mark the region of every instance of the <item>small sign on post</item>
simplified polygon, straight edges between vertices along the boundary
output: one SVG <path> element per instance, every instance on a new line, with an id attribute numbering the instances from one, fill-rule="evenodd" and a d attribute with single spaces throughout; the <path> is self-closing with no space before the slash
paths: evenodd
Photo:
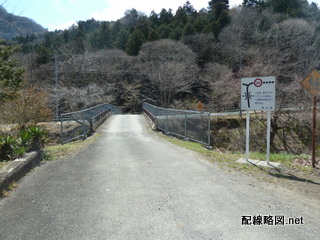
<path id="1" fill-rule="evenodd" d="M 246 119 L 246 159 L 248 162 L 249 156 L 249 146 L 250 124 L 250 111 L 260 110 L 261 111 L 267 111 L 267 151 L 266 158 L 268 165 L 270 161 L 270 142 L 271 120 L 271 111 L 275 111 L 275 81 L 276 81 L 275 77 L 259 77 L 255 78 L 241 78 L 241 110 L 247 110 Z"/>
<path id="2" fill-rule="evenodd" d="M 320 89 L 320 73 L 315 69 L 311 71 L 300 83 L 311 95 L 316 95 L 319 93 Z"/>
<path id="3" fill-rule="evenodd" d="M 312 96 L 313 94 L 313 122 L 312 141 L 312 165 L 314 169 L 315 167 L 315 159 L 316 139 L 316 107 L 317 97 L 315 96 L 319 93 L 320 89 L 320 73 L 315 69 L 314 68 L 300 83 Z"/>
<path id="4" fill-rule="evenodd" d="M 204 104 L 200 101 L 199 101 L 196 106 L 199 111 L 202 111 L 204 108 Z"/>
<path id="5" fill-rule="evenodd" d="M 257 78 L 241 78 L 241 110 L 252 110 L 269 111 L 273 111 L 275 108 L 275 77 L 261 77 Z"/>

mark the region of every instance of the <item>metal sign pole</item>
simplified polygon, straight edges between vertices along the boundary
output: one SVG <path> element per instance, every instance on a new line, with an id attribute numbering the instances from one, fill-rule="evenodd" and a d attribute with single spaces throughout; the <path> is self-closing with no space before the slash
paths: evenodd
<path id="1" fill-rule="evenodd" d="M 247 110 L 246 121 L 246 160 L 249 161 L 249 148 L 250 136 L 249 138 L 250 130 L 250 111 L 254 110 L 267 111 L 268 113 L 268 127 L 267 140 L 268 144 L 267 148 L 267 162 L 269 165 L 270 151 L 270 139 L 271 117 L 271 111 L 275 111 L 275 89 L 276 79 L 273 75 L 268 77 L 243 78 L 241 80 L 241 110 Z"/>
<path id="2" fill-rule="evenodd" d="M 320 73 L 315 69 L 313 69 L 300 83 L 312 96 L 313 94 L 313 115 L 312 144 L 312 167 L 315 168 L 315 163 L 316 145 L 316 103 L 317 99 L 316 95 L 319 93 L 320 89 Z"/>
<path id="3" fill-rule="evenodd" d="M 58 68 L 57 55 L 55 54 L 54 68 L 55 82 L 55 99 L 56 97 L 55 102 L 55 116 L 57 120 L 59 117 L 59 104 L 58 87 Z"/>
<path id="4" fill-rule="evenodd" d="M 185 127 L 184 131 L 185 139 L 189 138 L 187 136 L 187 113 L 185 113 L 185 122 L 184 123 Z"/>
<path id="5" fill-rule="evenodd" d="M 60 115 L 61 127 L 61 144 L 65 143 L 64 142 L 63 128 L 63 117 L 64 116 Z"/>
<path id="6" fill-rule="evenodd" d="M 168 112 L 166 109 L 166 123 L 165 121 L 166 134 L 168 134 Z"/>
<path id="7" fill-rule="evenodd" d="M 315 94 L 313 97 L 313 125 L 312 142 L 312 167 L 315 168 L 315 161 L 316 145 L 316 109 L 317 111 L 316 106 L 317 98 Z"/>
<path id="8" fill-rule="evenodd" d="M 250 128 L 250 114 L 249 110 L 247 110 L 246 115 L 246 161 L 249 161 L 249 142 L 250 138 L 249 140 Z"/>
<path id="9" fill-rule="evenodd" d="M 271 111 L 267 111 L 267 148 L 266 159 L 268 166 L 270 163 L 270 140 L 271 124 Z"/>

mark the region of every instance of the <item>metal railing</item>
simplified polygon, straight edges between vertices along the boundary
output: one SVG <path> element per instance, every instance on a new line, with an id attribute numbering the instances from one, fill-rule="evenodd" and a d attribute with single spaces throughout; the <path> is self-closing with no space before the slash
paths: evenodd
<path id="1" fill-rule="evenodd" d="M 88 136 L 92 134 L 103 121 L 109 117 L 111 113 L 114 114 L 121 114 L 122 110 L 119 108 L 110 104 L 102 104 L 87 109 L 75 112 L 65 113 L 60 115 L 59 119 L 61 123 L 61 143 L 63 144 L 68 142 L 74 140 L 81 138 L 85 139 Z"/>
<path id="2" fill-rule="evenodd" d="M 167 134 L 171 134 L 186 139 L 201 143 L 210 147 L 211 143 L 211 132 L 210 127 L 211 121 L 209 112 L 205 112 L 184 110 L 167 109 L 154 106 L 144 102 L 143 107 L 144 111 L 150 118 L 155 124 L 156 129 L 161 130 Z"/>

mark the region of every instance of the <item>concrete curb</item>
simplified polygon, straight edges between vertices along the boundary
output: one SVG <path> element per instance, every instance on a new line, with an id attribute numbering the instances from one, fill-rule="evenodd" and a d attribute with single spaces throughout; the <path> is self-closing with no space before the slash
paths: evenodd
<path id="1" fill-rule="evenodd" d="M 147 119 L 152 129 L 152 130 L 157 131 L 156 125 L 155 124 L 151 117 L 149 115 L 147 111 L 143 111 L 144 115 Z"/>
<path id="2" fill-rule="evenodd" d="M 269 162 L 269 164 L 265 161 L 249 159 L 248 160 L 247 162 L 246 158 L 241 158 L 236 161 L 239 163 L 246 164 L 250 164 L 258 166 L 273 168 L 280 168 L 282 167 L 281 163 L 273 162 Z"/>
<path id="3" fill-rule="evenodd" d="M 0 170 L 0 193 L 4 191 L 4 190 L 8 190 L 8 188 L 12 182 L 16 182 L 20 180 L 22 178 L 30 171 L 40 163 L 42 153 L 40 152 L 29 152 L 31 153 L 26 153 L 23 157 L 15 160 L 7 165 L 1 169 Z"/>

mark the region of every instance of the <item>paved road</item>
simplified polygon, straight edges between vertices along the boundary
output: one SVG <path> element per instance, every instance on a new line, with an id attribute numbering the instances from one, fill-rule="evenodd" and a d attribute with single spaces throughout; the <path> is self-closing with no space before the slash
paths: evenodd
<path id="1" fill-rule="evenodd" d="M 197 154 L 169 143 L 151 131 L 143 115 L 120 115 L 111 117 L 101 128 L 102 136 L 81 154 L 70 159 L 60 160 L 43 165 L 24 178 L 17 189 L 10 196 L 0 201 L 0 240 L 7 240 L 65 240 L 85 240 L 90 239 L 107 240 L 117 239 L 121 240 L 132 239 L 172 239 L 176 240 L 199 239 L 319 239 L 320 235 L 319 221 L 320 217 L 319 204 L 314 200 L 308 200 L 287 190 L 262 183 L 241 173 L 220 169 L 217 165 L 207 161 Z M 281 216 L 298 218 L 302 217 L 303 225 L 252 226 L 242 226 L 243 215 Z"/>

